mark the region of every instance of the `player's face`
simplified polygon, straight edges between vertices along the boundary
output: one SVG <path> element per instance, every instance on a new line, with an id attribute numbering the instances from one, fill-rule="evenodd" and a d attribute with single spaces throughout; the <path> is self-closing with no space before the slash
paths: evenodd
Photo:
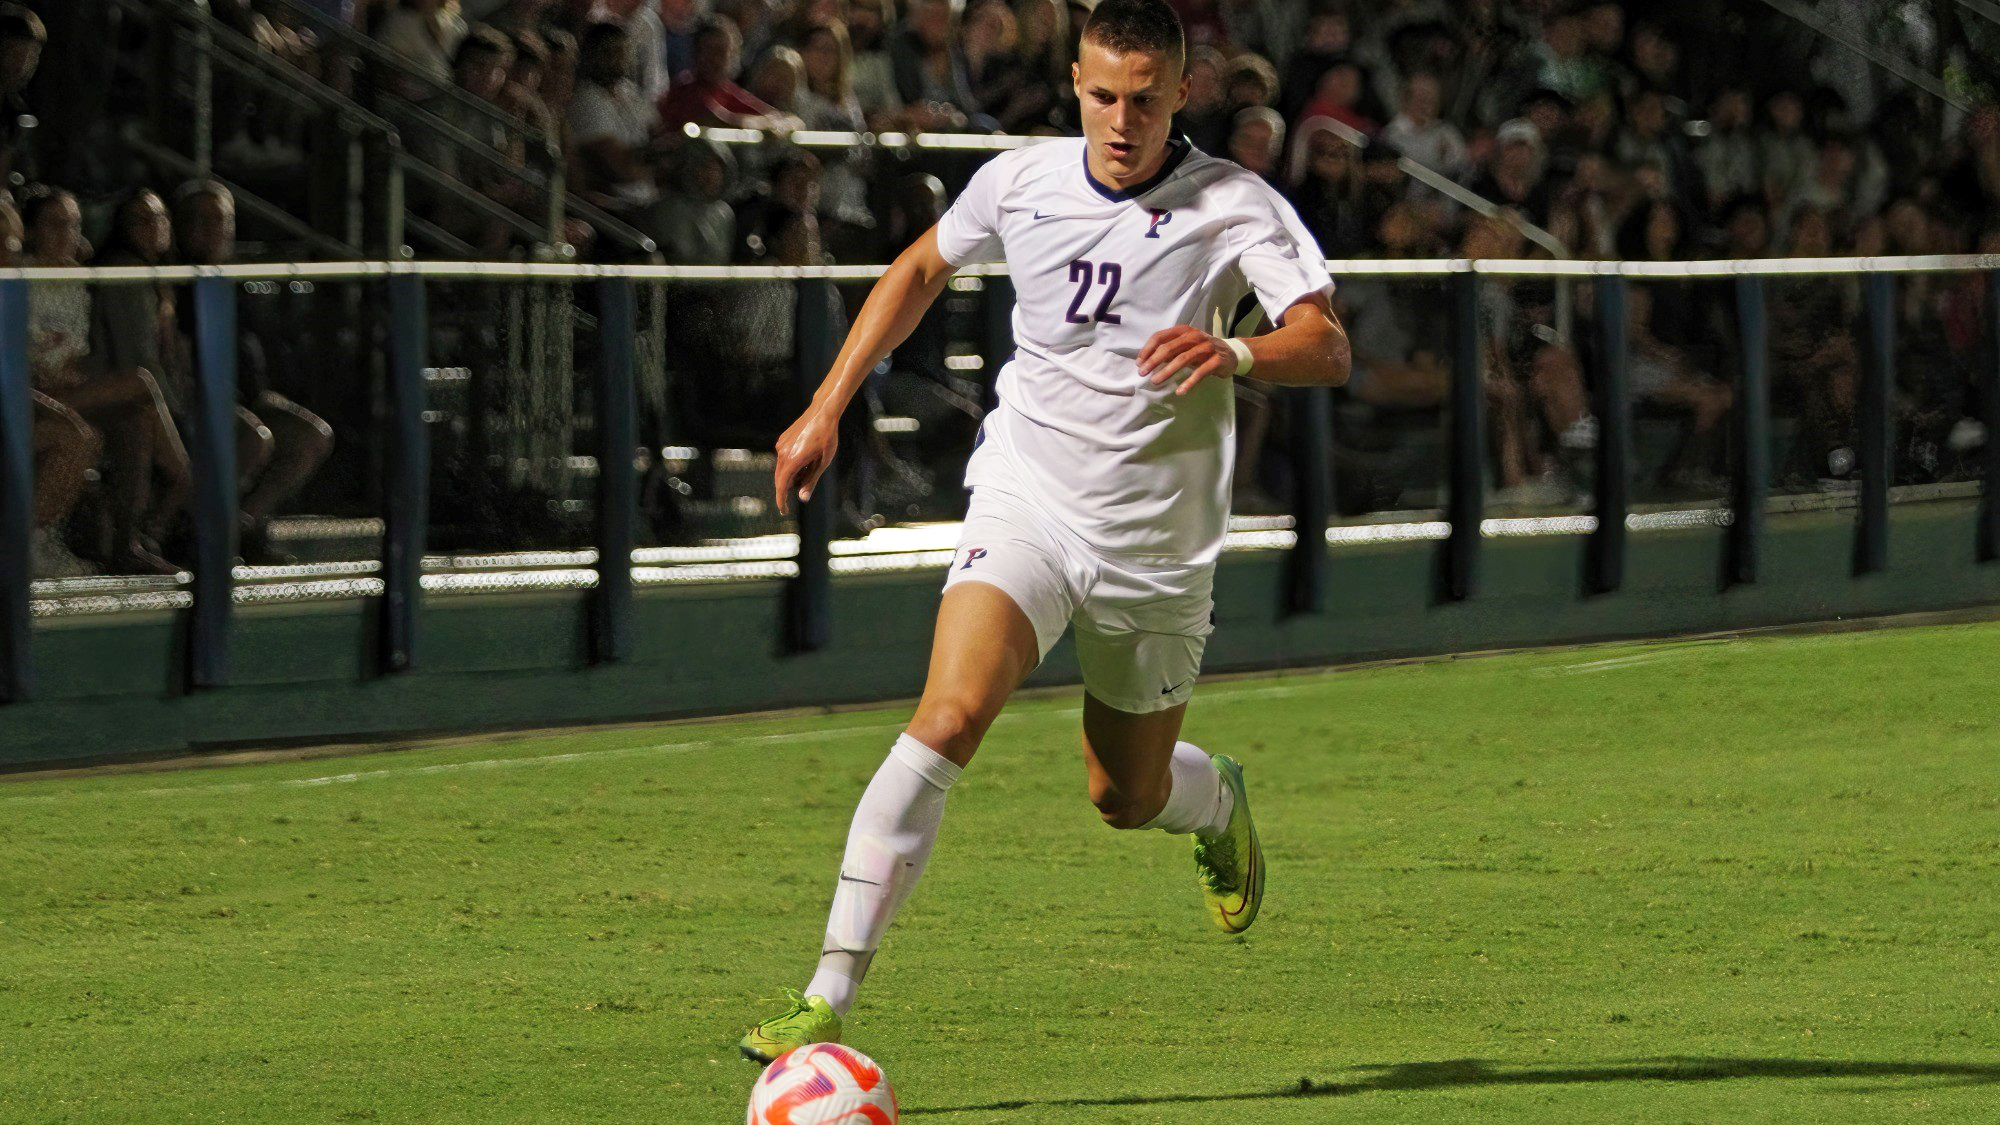
<path id="1" fill-rule="evenodd" d="M 1144 180 L 1162 166 L 1174 115 L 1188 100 L 1189 84 L 1179 60 L 1162 53 L 1136 51 L 1119 55 L 1087 39 L 1072 70 L 1074 87 L 1078 95 L 1090 169 L 1099 179 L 1119 188 Z"/>

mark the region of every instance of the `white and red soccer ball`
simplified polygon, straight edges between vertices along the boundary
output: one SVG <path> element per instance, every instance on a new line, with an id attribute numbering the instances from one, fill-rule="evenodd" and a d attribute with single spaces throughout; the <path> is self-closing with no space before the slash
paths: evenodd
<path id="1" fill-rule="evenodd" d="M 838 1044 L 826 1043 L 803 1046 L 778 1057 L 765 1070 L 751 1091 L 746 1125 L 896 1125 L 899 1119 L 896 1097 L 880 1066 L 863 1054 Z"/>

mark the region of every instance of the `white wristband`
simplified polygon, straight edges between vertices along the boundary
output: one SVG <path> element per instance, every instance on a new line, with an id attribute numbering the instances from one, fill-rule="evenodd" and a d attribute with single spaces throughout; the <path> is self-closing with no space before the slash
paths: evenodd
<path id="1" fill-rule="evenodd" d="M 1253 358 L 1250 348 L 1244 340 L 1237 338 L 1224 338 L 1224 342 L 1235 355 L 1237 359 L 1234 375 L 1239 376 L 1246 375 L 1251 371 L 1253 364 Z"/>

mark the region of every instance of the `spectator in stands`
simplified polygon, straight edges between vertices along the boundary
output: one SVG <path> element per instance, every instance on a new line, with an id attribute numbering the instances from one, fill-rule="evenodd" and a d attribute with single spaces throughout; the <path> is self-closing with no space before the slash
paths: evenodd
<path id="1" fill-rule="evenodd" d="M 899 97 L 905 105 L 923 116 L 919 127 L 933 129 L 970 127 L 991 132 L 995 124 L 990 118 L 974 117 L 981 112 L 966 71 L 965 58 L 957 43 L 958 21 L 952 0 L 910 0 L 907 24 L 890 38 L 889 51 Z"/>
<path id="2" fill-rule="evenodd" d="M 1706 211 L 1717 214 L 1727 201 L 1739 195 L 1762 190 L 1763 183 L 1760 146 L 1751 123 L 1751 100 L 1747 90 L 1739 86 L 1722 89 L 1711 105 L 1708 118 L 1709 131 L 1694 154 L 1706 188 Z"/>
<path id="3" fill-rule="evenodd" d="M 536 31 L 520 31 L 508 38 L 513 52 L 513 60 L 497 104 L 526 126 L 545 136 L 560 136 L 552 110 L 542 95 L 543 86 L 550 64 L 550 54 L 546 39 Z"/>
<path id="4" fill-rule="evenodd" d="M 1435 74 L 1417 73 L 1406 81 L 1399 111 L 1382 132 L 1383 138 L 1395 145 L 1405 156 L 1448 179 L 1457 180 L 1466 171 L 1466 143 L 1456 127 L 1438 117 L 1441 99 L 1440 85 Z M 1412 198 L 1435 198 L 1433 190 L 1413 183 Z"/>
<path id="5" fill-rule="evenodd" d="M 774 43 L 779 41 L 779 24 L 782 13 L 791 6 L 792 0 L 717 0 L 717 17 L 737 30 L 737 53 L 739 58 L 758 59 Z M 728 77 L 736 78 L 740 69 L 731 71 Z"/>
<path id="6" fill-rule="evenodd" d="M 1531 288 L 1515 278 L 1493 277 L 1481 289 L 1479 315 L 1498 479 L 1503 489 L 1514 489 L 1514 502 L 1550 502 L 1559 498 L 1548 486 L 1557 484 L 1557 473 L 1579 469 L 1578 460 L 1597 444 L 1598 429 L 1575 353 L 1551 331 L 1552 309 L 1522 297 Z M 1503 213 L 1496 216 L 1468 216 L 1458 256 L 1469 260 L 1522 258 L 1525 242 L 1513 216 Z M 1565 459 L 1559 462 L 1548 456 L 1542 434 L 1548 435 Z"/>
<path id="7" fill-rule="evenodd" d="M 1858 383 L 1859 354 L 1852 328 L 1857 310 L 1856 289 L 1848 278 L 1803 276 L 1773 279 L 1767 284 L 1772 412 L 1777 417 L 1798 419 L 1800 429 L 1789 464 L 1776 466 L 1782 479 L 1845 478 L 1853 472 L 1855 461 L 1850 433 Z M 1832 228 L 1826 212 L 1805 206 L 1791 217 L 1789 257 L 1830 257 L 1833 251 Z"/>
<path id="8" fill-rule="evenodd" d="M 517 173 L 526 165 L 526 150 L 521 135 L 491 114 L 461 99 L 448 99 L 436 105 L 435 113 L 463 136 L 488 146 L 492 158 L 471 155 L 456 144 L 438 143 L 416 147 L 434 166 L 494 203 L 518 214 L 534 214 L 537 195 Z M 496 30 L 481 24 L 462 41 L 454 61 L 453 84 L 476 100 L 505 109 L 509 77 L 515 58 L 512 42 Z M 462 200 L 441 193 L 432 207 L 434 219 L 444 230 L 490 256 L 504 251 L 518 232 Z"/>
<path id="9" fill-rule="evenodd" d="M 1780 90 L 1766 100 L 1767 130 L 1762 136 L 1761 157 L 1764 199 L 1770 204 L 1777 205 L 1794 196 L 1805 184 L 1818 160 L 1817 148 L 1803 130 L 1804 104 L 1800 96 L 1792 90 Z"/>
<path id="10" fill-rule="evenodd" d="M 1279 80 L 1275 69 L 1268 60 L 1252 53 L 1243 53 L 1235 56 L 1229 63 L 1225 72 L 1225 96 L 1232 118 L 1242 110 L 1253 106 L 1276 107 L 1279 90 Z"/>
<path id="11" fill-rule="evenodd" d="M 1699 369 L 1688 351 L 1660 339 L 1653 329 L 1654 286 L 1634 285 L 1628 291 L 1628 382 L 1631 399 L 1636 405 L 1685 413 L 1690 426 L 1678 450 L 1662 469 L 1662 485 L 1713 494 L 1723 487 L 1712 471 L 1719 455 L 1719 425 L 1728 415 L 1734 396 L 1729 386 Z"/>
<path id="12" fill-rule="evenodd" d="M 31 389 L 34 535 L 30 545 L 31 570 L 35 578 L 75 577 L 89 573 L 90 568 L 77 559 L 62 541 L 61 524 L 77 504 L 102 453 L 102 438 L 80 414 L 39 390 Z M 23 240 L 22 222 L 10 199 L 0 192 L 0 268 L 16 267 Z"/>
<path id="13" fill-rule="evenodd" d="M 38 122 L 21 95 L 36 73 L 48 35 L 39 15 L 18 3 L 0 4 L 0 189 L 14 190 L 34 178 L 33 139 Z"/>
<path id="14" fill-rule="evenodd" d="M 1513 209 L 1528 221 L 1538 226 L 1547 226 L 1551 209 L 1551 190 L 1545 179 L 1545 161 L 1540 134 L 1533 125 L 1522 119 L 1515 119 L 1501 126 L 1495 136 L 1496 151 L 1488 170 L 1471 184 L 1471 192 L 1499 205 Z"/>
<path id="15" fill-rule="evenodd" d="M 1209 46 L 1192 51 L 1187 65 L 1189 99 L 1176 118 L 1176 130 L 1203 152 L 1220 154 L 1226 151 L 1233 118 L 1228 106 L 1223 76 L 1226 64 L 1219 52 Z"/>
<path id="16" fill-rule="evenodd" d="M 1320 117 L 1339 122 L 1371 138 L 1381 132 L 1381 123 L 1374 117 L 1362 111 L 1361 106 L 1366 94 L 1366 78 L 1360 66 L 1351 60 L 1342 60 L 1331 66 L 1319 79 L 1312 97 L 1306 104 L 1302 112 L 1303 117 Z"/>
<path id="17" fill-rule="evenodd" d="M 298 561 L 273 545 L 269 533 L 271 519 L 323 465 L 333 450 L 334 430 L 313 411 L 274 389 L 276 335 L 291 331 L 281 306 L 265 306 L 253 291 L 240 298 L 237 330 L 237 374 L 240 502 L 239 556 L 251 565 L 284 565 Z M 178 191 L 173 218 L 180 259 L 186 264 L 216 266 L 233 263 L 236 249 L 235 200 L 227 188 L 212 181 L 198 181 Z M 190 332 L 193 323 L 183 318 L 180 330 Z"/>
<path id="18" fill-rule="evenodd" d="M 733 22 L 716 18 L 697 31 L 694 48 L 694 66 L 687 80 L 671 89 L 658 103 L 657 117 L 660 126 L 673 131 L 689 123 L 711 127 L 765 128 L 787 131 L 798 126 L 795 118 L 774 108 L 736 83 L 733 76 L 739 71 L 741 39 Z"/>
<path id="19" fill-rule="evenodd" d="M 1228 147 L 1228 157 L 1276 188 L 1284 188 L 1280 173 L 1280 160 L 1285 141 L 1285 123 L 1276 110 L 1266 106 L 1250 106 L 1238 111 Z"/>
<path id="20" fill-rule="evenodd" d="M 451 82 L 453 57 L 469 29 L 459 14 L 457 0 L 403 0 L 398 6 L 386 12 L 373 35 L 382 46 L 402 57 L 411 68 L 440 84 Z M 411 90 L 407 96 L 422 99 L 423 90 Z"/>
<path id="21" fill-rule="evenodd" d="M 898 126 L 904 106 L 897 88 L 893 65 L 888 48 L 889 32 L 895 21 L 893 0 L 850 0 L 846 24 L 854 57 L 853 81 L 856 98 L 868 120 L 870 128 L 881 130 Z"/>
<path id="22" fill-rule="evenodd" d="M 1345 278 L 1335 292 L 1335 305 L 1348 334 L 1353 357 L 1353 370 L 1345 389 L 1348 396 L 1367 405 L 1396 409 L 1433 409 L 1444 401 L 1448 388 L 1448 370 L 1441 342 L 1448 339 L 1442 309 L 1419 288 L 1373 277 Z M 1406 201 L 1393 204 L 1383 216 L 1378 230 L 1379 256 L 1390 258 L 1433 257 L 1438 249 L 1428 210 Z"/>
<path id="23" fill-rule="evenodd" d="M 768 49 L 751 70 L 746 89 L 754 97 L 771 107 L 776 114 L 795 117 L 799 94 L 804 85 L 804 62 L 798 50 L 779 43 Z"/>
<path id="24" fill-rule="evenodd" d="M 1035 111 L 1024 105 L 1016 125 L 1021 131 L 1060 130 L 1074 125 L 1077 119 L 1070 68 L 1073 58 L 1067 4 L 1060 0 L 1017 0 L 1014 12 L 1019 36 L 1015 62 L 1024 77 L 1029 97 L 1039 96 L 1044 103 Z"/>
<path id="25" fill-rule="evenodd" d="M 1305 21 L 1304 7 L 1293 0 L 1219 0 L 1219 10 L 1227 41 L 1236 48 L 1265 57 L 1282 70 L 1302 34 Z"/>
<path id="26" fill-rule="evenodd" d="M 626 210 L 650 207 L 659 199 L 653 169 L 653 139 L 661 124 L 655 105 L 641 97 L 629 76 L 631 47 L 629 34 L 617 24 L 597 23 L 589 26 L 581 43 L 580 81 L 569 107 L 571 181 L 581 190 L 604 198 L 610 206 Z"/>
<path id="27" fill-rule="evenodd" d="M 1536 78 L 1537 84 L 1555 90 L 1575 102 L 1614 89 L 1606 60 L 1589 50 L 1586 27 L 1581 16 L 1575 13 L 1558 11 L 1545 21 L 1540 39 L 1533 49 L 1538 68 Z"/>
<path id="28" fill-rule="evenodd" d="M 1017 134 L 1044 116 L 1052 101 L 1051 87 L 1034 78 L 1019 54 L 1019 33 L 1015 15 L 1005 0 L 973 0 L 964 13 L 962 42 L 969 86 L 978 112 L 992 119 L 1001 131 Z"/>
<path id="29" fill-rule="evenodd" d="M 666 32 L 654 0 L 597 0 L 591 17 L 593 21 L 616 23 L 627 31 L 632 47 L 631 77 L 643 99 L 655 102 L 669 90 L 671 75 L 667 68 L 665 40 Z"/>
<path id="30" fill-rule="evenodd" d="M 1967 115 L 1960 129 L 1939 187 L 1942 196 L 1964 214 L 1992 217 L 2000 214 L 2000 106 L 1983 105 Z"/>
<path id="31" fill-rule="evenodd" d="M 1290 52 L 1281 75 L 1279 110 L 1292 120 L 1303 120 L 1305 103 L 1313 97 L 1321 77 L 1336 64 L 1344 61 L 1352 46 L 1352 25 L 1346 13 L 1337 9 L 1323 9 L 1311 13 L 1306 19 L 1302 41 L 1298 49 Z"/>
<path id="32" fill-rule="evenodd" d="M 705 20 L 709 18 L 710 0 L 658 0 L 657 6 L 664 34 L 663 53 L 670 84 L 692 69 L 694 34 Z"/>
<path id="33" fill-rule="evenodd" d="M 727 147 L 707 138 L 692 140 L 673 153 L 666 189 L 658 209 L 657 236 L 661 252 L 670 264 L 714 266 L 730 264 L 736 243 L 736 215 L 727 198 L 734 174 L 734 161 Z"/>
<path id="34" fill-rule="evenodd" d="M 851 81 L 853 62 L 846 30 L 839 21 L 829 21 L 808 29 L 800 49 L 806 77 L 795 110 L 807 129 L 861 132 L 868 127 Z M 868 202 L 868 172 L 873 166 L 873 152 L 865 146 L 826 150 L 821 213 L 829 221 L 825 235 L 838 260 L 865 261 L 866 255 L 858 252 L 867 232 L 876 225 Z"/>
<path id="35" fill-rule="evenodd" d="M 1327 118 L 1313 117 L 1305 119 L 1294 136 L 1287 168 L 1288 195 L 1326 257 L 1337 259 L 1358 256 L 1372 240 L 1374 227 L 1365 206 L 1361 151 L 1342 137 Z"/>
<path id="36" fill-rule="evenodd" d="M 148 370 L 112 367 L 91 352 L 92 294 L 85 283 L 43 282 L 31 287 L 29 297 L 29 354 L 33 387 L 85 419 L 103 436 L 110 494 L 107 500 L 110 541 L 89 543 L 90 551 L 116 573 L 175 574 L 180 569 L 160 555 L 158 543 L 180 512 L 192 478 L 187 455 L 175 429 L 160 385 Z M 20 206 L 26 265 L 76 267 L 84 250 L 80 211 L 73 195 L 60 189 L 30 188 Z M 154 474 L 160 475 L 164 486 L 155 493 Z"/>
<path id="37" fill-rule="evenodd" d="M 1668 192 L 1684 207 L 1698 207 L 1705 197 L 1699 172 L 1683 140 L 1668 118 L 1665 97 L 1656 90 L 1645 89 L 1635 93 L 1628 102 L 1624 128 L 1614 142 L 1612 154 L 1617 161 L 1628 168 L 1653 168 L 1658 170 Z"/>

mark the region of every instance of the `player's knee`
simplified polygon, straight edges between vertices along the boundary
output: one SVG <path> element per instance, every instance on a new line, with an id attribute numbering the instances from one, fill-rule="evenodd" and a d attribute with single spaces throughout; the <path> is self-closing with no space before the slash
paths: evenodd
<path id="1" fill-rule="evenodd" d="M 990 721 L 974 707 L 957 699 L 925 697 L 907 729 L 910 736 L 955 763 L 963 766 L 977 747 Z"/>
<path id="2" fill-rule="evenodd" d="M 1106 825 L 1114 829 L 1129 830 L 1141 828 L 1158 816 L 1164 803 L 1164 795 L 1145 794 L 1109 786 L 1100 787 L 1093 784 L 1091 795 L 1092 802 Z"/>

